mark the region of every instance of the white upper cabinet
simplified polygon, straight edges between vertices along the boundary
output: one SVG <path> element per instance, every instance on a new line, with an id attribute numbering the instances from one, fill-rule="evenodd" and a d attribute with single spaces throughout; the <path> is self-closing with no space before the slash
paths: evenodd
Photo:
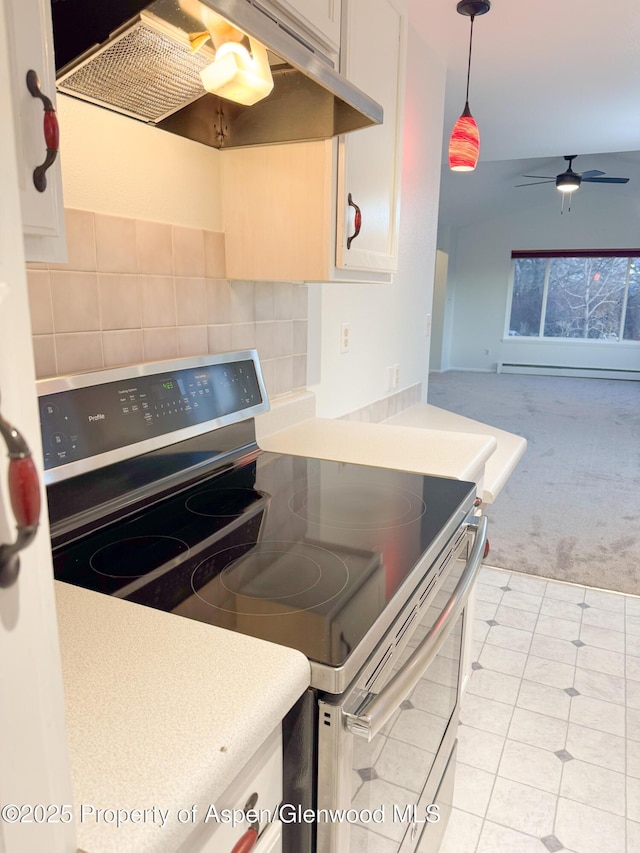
<path id="1" fill-rule="evenodd" d="M 379 126 L 358 130 L 336 140 L 225 150 L 221 158 L 227 270 L 228 278 L 257 280 L 389 282 L 397 267 L 406 29 L 406 16 L 398 0 L 343 0 L 342 74 L 384 107 L 384 122 Z"/>
<path id="2" fill-rule="evenodd" d="M 405 17 L 396 3 L 391 0 L 347 0 L 340 71 L 354 84 L 383 106 L 384 120 L 382 125 L 345 135 L 339 141 L 337 248 L 337 266 L 343 269 L 397 271 L 404 83 L 405 75 Z"/>
<path id="3" fill-rule="evenodd" d="M 315 35 L 319 40 L 332 48 L 337 52 L 340 47 L 341 23 L 341 8 L 343 0 L 273 0 L 274 5 L 282 9 L 305 28 Z"/>
<path id="4" fill-rule="evenodd" d="M 57 127 L 54 58 L 50 6 L 49 0 L 8 0 L 9 53 L 13 102 L 16 119 L 16 147 L 26 260 L 31 261 L 65 262 L 66 256 L 60 158 L 53 153 L 57 147 Z M 27 74 L 34 71 L 32 89 L 37 93 L 36 79 L 43 98 L 30 94 L 27 82 Z M 40 189 L 35 186 L 34 171 L 40 167 L 37 179 Z"/>

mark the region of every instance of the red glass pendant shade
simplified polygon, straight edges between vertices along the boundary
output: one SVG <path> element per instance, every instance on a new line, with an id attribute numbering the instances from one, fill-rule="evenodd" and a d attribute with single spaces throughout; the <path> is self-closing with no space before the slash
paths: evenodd
<path id="1" fill-rule="evenodd" d="M 475 169 L 479 158 L 480 143 L 478 126 L 469 109 L 469 91 L 473 38 L 473 32 L 475 16 L 486 14 L 490 9 L 491 5 L 489 0 L 460 0 L 456 7 L 458 13 L 470 17 L 470 32 L 466 87 L 466 94 L 464 110 L 454 125 L 449 142 L 449 166 L 452 171 L 471 171 Z"/>
<path id="2" fill-rule="evenodd" d="M 470 171 L 474 170 L 478 162 L 480 143 L 478 126 L 470 111 L 467 103 L 463 112 L 454 125 L 449 142 L 449 166 L 452 171 Z"/>

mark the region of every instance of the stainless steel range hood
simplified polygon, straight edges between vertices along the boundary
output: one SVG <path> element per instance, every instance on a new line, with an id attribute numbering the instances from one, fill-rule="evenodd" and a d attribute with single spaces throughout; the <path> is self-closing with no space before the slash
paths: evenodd
<path id="1" fill-rule="evenodd" d="M 326 138 L 383 122 L 383 108 L 338 73 L 325 55 L 285 24 L 266 6 L 253 0 L 157 0 L 132 15 L 106 34 L 103 40 L 66 62 L 57 75 L 58 91 L 105 107 L 215 148 L 224 148 Z M 202 10 L 214 12 L 246 36 L 254 38 L 266 47 L 275 87 L 269 96 L 252 106 L 244 106 L 205 92 L 200 77 L 200 69 L 212 61 L 216 50 L 208 44 L 193 54 L 189 36 L 203 30 Z M 56 11 L 63 9 L 68 14 L 74 1 L 53 5 L 56 54 L 64 38 L 66 54 L 74 50 L 73 32 Z M 84 15 L 101 6 L 100 0 L 82 0 Z M 76 17 L 74 33 L 87 34 Z M 126 13 L 137 4 L 121 1 Z"/>

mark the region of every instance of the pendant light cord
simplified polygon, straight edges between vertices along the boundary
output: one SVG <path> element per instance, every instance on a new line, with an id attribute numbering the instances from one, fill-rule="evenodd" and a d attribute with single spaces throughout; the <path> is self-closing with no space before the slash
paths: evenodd
<path id="1" fill-rule="evenodd" d="M 467 78 L 466 89 L 466 104 L 468 107 L 469 96 L 470 74 L 472 51 L 473 29 L 475 15 L 471 15 L 470 18 L 471 22 L 470 37 L 469 51 L 468 64 Z"/>

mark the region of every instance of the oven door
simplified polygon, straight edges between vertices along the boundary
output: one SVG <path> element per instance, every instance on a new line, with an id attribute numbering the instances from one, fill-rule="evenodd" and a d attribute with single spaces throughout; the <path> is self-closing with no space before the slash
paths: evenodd
<path id="1" fill-rule="evenodd" d="M 326 697 L 319 702 L 318 741 L 317 853 L 397 853 L 415 851 L 424 832 L 423 848 L 431 853 L 436 850 L 447 822 L 455 760 L 451 758 L 456 744 L 465 643 L 465 608 L 482 560 L 486 537 L 486 518 L 469 521 L 468 528 L 476 534 L 469 554 L 468 536 L 448 560 L 436 584 L 430 572 L 349 689 L 338 697 Z M 461 549 L 468 552 L 467 560 L 462 558 Z M 330 815 L 324 809 L 338 810 Z"/>

